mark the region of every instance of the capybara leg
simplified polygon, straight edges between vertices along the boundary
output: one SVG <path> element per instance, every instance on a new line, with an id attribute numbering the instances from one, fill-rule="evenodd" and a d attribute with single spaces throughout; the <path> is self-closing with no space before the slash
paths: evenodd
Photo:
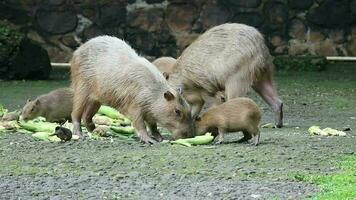
<path id="1" fill-rule="evenodd" d="M 144 121 L 141 116 L 137 117 L 133 121 L 133 125 L 137 132 L 137 136 L 139 137 L 140 142 L 148 144 L 152 144 L 156 143 L 156 141 L 149 137 L 148 132 L 147 134 L 146 126 L 144 122 Z"/>
<path id="2" fill-rule="evenodd" d="M 264 100 L 272 109 L 275 114 L 275 123 L 278 128 L 282 127 L 283 125 L 283 103 L 279 98 L 276 91 L 273 86 L 272 81 L 269 79 L 263 79 L 263 80 L 256 82 L 253 86 L 253 88 Z"/>
<path id="3" fill-rule="evenodd" d="M 198 116 L 202 109 L 204 104 L 204 101 L 199 101 L 201 102 L 197 102 L 194 104 L 192 104 L 191 109 L 191 113 L 192 113 L 191 115 L 193 118 L 194 119 Z"/>
<path id="4" fill-rule="evenodd" d="M 157 124 L 155 123 L 149 123 L 149 128 L 151 133 L 155 140 L 159 142 L 163 141 L 163 137 L 162 136 L 158 130 L 157 128 Z"/>
<path id="5" fill-rule="evenodd" d="M 222 144 L 224 140 L 224 135 L 226 131 L 224 130 L 226 129 L 219 128 L 218 131 L 218 135 L 215 139 L 214 144 Z"/>
<path id="6" fill-rule="evenodd" d="M 83 114 L 83 121 L 85 125 L 85 126 L 89 132 L 91 132 L 95 129 L 95 125 L 92 120 L 93 117 L 96 113 L 100 107 L 100 103 L 95 101 L 92 101 L 88 102 Z"/>
<path id="7" fill-rule="evenodd" d="M 73 109 L 71 114 L 73 126 L 73 134 L 77 135 L 81 138 L 84 138 L 81 127 L 81 120 L 83 112 L 85 108 L 86 100 L 83 96 L 79 95 L 74 95 L 73 104 Z"/>
<path id="8" fill-rule="evenodd" d="M 239 139 L 237 142 L 239 143 L 248 142 L 252 137 L 251 133 L 248 131 L 243 131 L 243 136 L 244 134 L 243 138 Z"/>
<path id="9" fill-rule="evenodd" d="M 185 97 L 188 102 L 191 106 L 191 115 L 193 118 L 194 119 L 198 116 L 202 109 L 205 102 L 204 101 L 201 96 L 198 92 L 196 93 L 189 93 L 187 92 L 184 97 Z"/>

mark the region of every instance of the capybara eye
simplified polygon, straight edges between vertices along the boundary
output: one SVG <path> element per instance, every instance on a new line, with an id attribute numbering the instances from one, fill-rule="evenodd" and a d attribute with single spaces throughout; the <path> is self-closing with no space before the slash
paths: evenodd
<path id="1" fill-rule="evenodd" d="M 227 101 L 225 99 L 225 97 L 221 97 L 221 101 L 223 102 Z"/>
<path id="2" fill-rule="evenodd" d="M 179 109 L 175 109 L 175 112 L 177 116 L 180 116 L 181 115 L 181 111 Z"/>

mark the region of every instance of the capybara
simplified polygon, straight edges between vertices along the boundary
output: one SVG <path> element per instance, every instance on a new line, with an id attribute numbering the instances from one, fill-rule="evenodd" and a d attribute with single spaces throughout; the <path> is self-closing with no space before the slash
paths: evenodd
<path id="1" fill-rule="evenodd" d="M 259 142 L 260 134 L 259 129 L 259 125 L 261 117 L 261 112 L 259 108 L 254 101 L 248 98 L 240 97 L 242 98 L 237 98 L 231 99 L 224 103 L 220 105 L 211 107 L 199 117 L 200 116 L 196 117 L 195 130 L 197 135 L 201 135 L 207 132 L 213 132 L 217 137 L 216 143 L 222 143 L 224 139 L 224 134 L 227 132 L 233 132 L 242 131 L 244 136 L 244 137 L 237 142 L 244 142 L 249 140 L 253 138 L 253 142 L 256 146 Z"/>
<path id="2" fill-rule="evenodd" d="M 166 128 L 173 133 L 173 139 L 177 136 L 184 137 L 189 137 L 193 132 L 193 121 L 191 117 L 191 110 L 189 105 L 178 91 L 174 90 L 155 66 L 146 59 L 140 56 L 127 44 L 123 41 L 117 38 L 108 36 L 99 36 L 88 41 L 78 48 L 74 53 L 71 62 L 71 73 L 72 87 L 74 90 L 74 99 L 72 116 L 73 126 L 73 133 L 83 137 L 80 124 L 82 118 L 87 129 L 92 132 L 95 128 L 92 118 L 99 108 L 101 104 L 112 106 L 131 119 L 132 123 L 141 142 L 148 143 L 152 143 L 156 142 L 148 135 L 146 128 L 147 123 L 153 137 L 158 141 L 162 141 L 162 137 L 157 128 L 157 123 Z"/>
<path id="3" fill-rule="evenodd" d="M 72 138 L 72 133 L 70 129 L 64 127 L 58 126 L 55 129 L 55 133 L 54 133 L 49 136 L 57 136 L 60 140 L 61 138 L 61 142 L 63 142 L 70 141 Z"/>
<path id="4" fill-rule="evenodd" d="M 171 86 L 179 88 L 180 84 L 181 83 L 177 83 L 174 81 L 178 81 L 181 79 L 169 79 L 169 77 L 173 74 L 175 70 L 174 71 L 175 64 L 177 60 L 175 58 L 171 57 L 162 57 L 158 58 L 152 62 L 164 76 L 168 81 Z M 208 107 L 212 106 L 213 105 L 218 105 L 225 101 L 225 96 L 224 91 L 219 91 L 214 95 L 212 96 L 203 94 L 203 96 L 198 98 L 204 100 L 204 102 L 208 102 Z M 195 98 L 196 94 L 194 92 L 191 96 L 185 92 L 185 96 L 192 98 Z"/>
<path id="5" fill-rule="evenodd" d="M 212 28 L 197 38 L 191 45 L 186 48 L 178 59 L 174 68 L 176 73 L 180 74 L 176 78 L 180 78 L 183 88 L 183 94 L 192 107 L 192 113 L 193 117 L 197 116 L 205 102 L 202 98 L 203 94 L 207 94 L 213 96 L 216 92 L 225 90 L 226 100 L 229 100 L 238 97 L 244 96 L 250 87 L 251 87 L 265 100 L 275 113 L 275 122 L 278 128 L 283 126 L 283 110 L 282 112 L 283 103 L 279 98 L 273 85 L 272 77 L 274 65 L 272 61 L 273 60 L 266 45 L 263 37 L 255 28 L 243 24 L 231 23 L 227 23 Z"/>
<path id="6" fill-rule="evenodd" d="M 61 88 L 52 91 L 47 94 L 42 95 L 33 100 L 34 101 L 28 100 L 22 110 L 21 116 L 20 118 L 24 120 L 30 120 L 35 118 L 39 116 L 45 117 L 47 121 L 53 122 L 57 122 L 65 120 L 70 120 L 71 116 L 73 101 L 73 90 L 70 88 Z"/>

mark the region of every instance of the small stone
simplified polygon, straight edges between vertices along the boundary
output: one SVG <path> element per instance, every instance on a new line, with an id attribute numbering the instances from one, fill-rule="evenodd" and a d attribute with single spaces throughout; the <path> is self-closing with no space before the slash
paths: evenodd
<path id="1" fill-rule="evenodd" d="M 169 4 L 166 11 L 166 21 L 170 29 L 174 32 L 178 32 L 187 31 L 191 29 L 193 24 L 193 21 L 197 18 L 198 12 L 195 6 L 191 4 Z"/>
<path id="2" fill-rule="evenodd" d="M 150 9 L 138 9 L 133 11 L 129 13 L 128 20 L 129 25 L 134 27 L 138 27 L 144 30 L 151 32 L 157 31 L 161 29 L 162 28 L 163 16 L 163 10 L 160 8 L 154 8 Z"/>
<path id="3" fill-rule="evenodd" d="M 61 42 L 65 45 L 71 48 L 75 48 L 79 46 L 78 42 L 75 40 L 73 35 L 66 35 L 61 38 Z"/>
<path id="4" fill-rule="evenodd" d="M 62 34 L 67 33 L 72 31 L 76 28 L 78 19 L 75 13 L 71 11 L 51 11 L 39 9 L 36 13 L 36 21 L 40 29 L 41 29 L 51 34 Z"/>
<path id="5" fill-rule="evenodd" d="M 334 44 L 333 43 L 330 39 L 327 39 L 323 41 L 316 44 L 315 45 L 315 53 L 316 55 L 327 56 L 336 56 L 338 55 Z"/>
<path id="6" fill-rule="evenodd" d="M 307 38 L 308 40 L 308 42 L 315 43 L 315 42 L 319 42 L 325 39 L 324 33 L 323 35 L 321 32 L 313 31 L 311 32 L 310 32 Z"/>
<path id="7" fill-rule="evenodd" d="M 344 32 L 343 30 L 331 30 L 329 33 L 329 38 L 335 43 L 340 44 L 344 42 L 345 41 Z"/>
<path id="8" fill-rule="evenodd" d="M 233 18 L 232 22 L 242 23 L 245 24 L 255 27 L 260 27 L 263 23 L 264 21 L 260 13 L 256 12 L 247 12 L 243 13 L 237 13 Z"/>
<path id="9" fill-rule="evenodd" d="M 349 0 L 337 0 L 339 1 L 331 0 L 325 0 L 318 6 L 310 10 L 307 15 L 307 19 L 310 23 L 318 25 L 322 27 L 329 28 L 338 28 L 345 27 L 349 26 L 352 22 L 353 21 L 353 17 L 351 11 L 349 7 Z"/>
<path id="10" fill-rule="evenodd" d="M 350 56 L 356 56 L 356 38 L 352 38 L 346 45 L 347 52 L 348 52 Z"/>
<path id="11" fill-rule="evenodd" d="M 311 8 L 309 7 L 313 5 L 313 0 L 288 0 L 288 4 L 291 8 L 296 9 L 304 10 L 309 8 Z"/>
<path id="12" fill-rule="evenodd" d="M 285 44 L 286 42 L 282 37 L 281 35 L 275 34 L 277 35 L 273 35 L 269 37 L 269 40 L 271 44 L 275 47 L 277 47 Z"/>
<path id="13" fill-rule="evenodd" d="M 270 1 L 266 3 L 265 4 L 263 10 L 265 15 L 270 23 L 273 24 L 286 24 L 288 20 L 288 8 L 284 3 L 275 1 Z"/>
<path id="14" fill-rule="evenodd" d="M 308 49 L 308 45 L 307 45 L 296 39 L 293 39 L 289 41 L 289 45 L 288 54 L 293 56 L 298 55 L 302 55 L 306 53 L 307 53 Z"/>
<path id="15" fill-rule="evenodd" d="M 229 10 L 221 5 L 216 3 L 208 3 L 204 5 L 201 12 L 200 20 L 205 30 L 209 28 L 217 25 L 222 24 L 226 22 L 231 18 L 231 14 Z"/>
<path id="16" fill-rule="evenodd" d="M 261 0 L 227 0 L 228 3 L 235 6 L 245 8 L 255 8 L 259 7 L 260 3 L 261 5 Z"/>
<path id="17" fill-rule="evenodd" d="M 102 5 L 104 6 L 100 7 L 99 12 L 100 13 L 95 22 L 97 24 L 101 27 L 110 27 L 117 26 L 121 24 L 126 22 L 126 15 L 127 13 L 125 4 L 123 4 L 117 3 L 119 4 L 106 5 Z"/>
<path id="18" fill-rule="evenodd" d="M 288 28 L 288 33 L 290 37 L 295 38 L 301 40 L 305 39 L 306 33 L 306 27 L 304 23 L 299 19 L 293 19 L 290 23 L 289 30 Z"/>

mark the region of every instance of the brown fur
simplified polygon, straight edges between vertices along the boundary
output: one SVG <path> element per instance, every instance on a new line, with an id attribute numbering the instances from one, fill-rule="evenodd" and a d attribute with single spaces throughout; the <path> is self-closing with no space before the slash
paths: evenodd
<path id="1" fill-rule="evenodd" d="M 222 142 L 223 138 L 223 134 L 226 132 L 233 132 L 242 131 L 244 134 L 244 138 L 239 141 L 246 141 L 254 137 L 255 137 L 255 145 L 257 145 L 259 141 L 259 125 L 261 117 L 261 112 L 259 108 L 256 103 L 252 100 L 248 98 L 235 98 L 228 101 L 218 106 L 215 106 L 209 109 L 196 119 L 196 134 L 201 135 L 205 133 L 210 131 L 214 131 L 218 130 L 219 134 L 218 138 L 218 142 Z"/>
<path id="2" fill-rule="evenodd" d="M 219 91 L 225 91 L 226 98 L 227 100 L 246 95 L 247 92 L 251 87 L 268 103 L 275 113 L 276 124 L 281 128 L 283 116 L 282 107 L 282 102 L 278 97 L 272 83 L 273 66 L 272 58 L 266 45 L 263 36 L 253 27 L 241 24 L 232 23 L 230 24 L 224 24 L 214 27 L 207 31 L 195 40 L 182 54 L 178 59 L 174 67 L 176 76 L 171 77 L 173 82 L 177 83 L 185 89 L 183 94 L 192 106 L 192 113 L 193 117 L 198 115 L 202 108 L 204 102 L 203 95 L 213 96 Z"/>
<path id="3" fill-rule="evenodd" d="M 21 118 L 25 120 L 30 120 L 35 118 L 39 116 L 45 117 L 47 121 L 54 122 L 69 119 L 67 120 L 71 119 L 72 106 L 73 102 L 73 90 L 69 88 L 61 88 L 52 91 L 47 94 L 42 95 L 38 97 L 32 101 L 28 100 L 26 104 L 22 109 Z"/>
<path id="4" fill-rule="evenodd" d="M 173 87 L 179 84 L 175 83 L 168 78 L 173 75 L 174 75 L 175 69 L 176 59 L 171 57 L 160 57 L 153 61 L 153 63 L 160 71 L 165 77 Z M 207 103 L 207 107 L 213 106 L 214 105 L 218 105 L 224 102 L 225 102 L 226 97 L 225 96 L 224 91 L 217 91 L 215 95 L 211 95 L 201 94 L 201 96 L 195 93 L 190 94 L 186 93 L 185 94 L 185 98 L 192 100 L 189 102 L 199 101 L 204 100 L 205 103 Z"/>

